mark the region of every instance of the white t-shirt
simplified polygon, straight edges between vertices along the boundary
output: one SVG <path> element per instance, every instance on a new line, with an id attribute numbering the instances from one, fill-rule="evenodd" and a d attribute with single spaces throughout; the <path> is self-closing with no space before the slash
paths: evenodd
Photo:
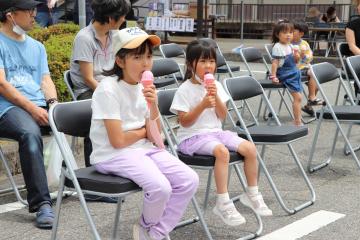
<path id="1" fill-rule="evenodd" d="M 90 157 L 91 164 L 95 164 L 101 162 L 106 161 L 118 156 L 125 155 L 129 149 L 140 148 L 154 148 L 153 144 L 147 139 L 141 139 L 131 145 L 124 148 L 114 148 L 110 143 L 104 123 L 104 119 L 112 119 L 121 120 L 121 126 L 123 131 L 127 131 L 142 128 L 145 124 L 145 119 L 149 117 L 149 112 L 146 101 L 142 92 L 143 87 L 141 84 L 131 85 L 122 80 L 118 81 L 118 77 L 107 77 L 101 81 L 94 92 L 92 99 L 92 118 L 90 132 L 90 138 L 92 142 L 93 151 Z"/>
<path id="2" fill-rule="evenodd" d="M 279 67 L 282 67 L 284 63 L 285 57 L 290 54 L 292 53 L 292 48 L 291 44 L 283 44 L 278 42 L 278 43 L 275 44 L 272 49 L 272 57 L 279 60 Z"/>
<path id="3" fill-rule="evenodd" d="M 170 111 L 176 114 L 179 111 L 185 112 L 189 112 L 197 106 L 203 99 L 207 93 L 206 89 L 203 85 L 197 84 L 192 83 L 191 80 L 186 80 L 178 89 L 175 95 L 171 106 Z M 222 124 L 220 120 L 217 116 L 214 108 L 208 108 L 203 111 L 195 122 L 189 127 L 182 127 L 181 125 L 177 132 L 178 141 L 182 141 L 191 137 L 202 133 L 211 132 L 222 130 Z M 217 89 L 217 93 L 223 103 L 228 102 L 229 97 L 226 93 L 222 85 L 217 80 L 215 82 Z"/>

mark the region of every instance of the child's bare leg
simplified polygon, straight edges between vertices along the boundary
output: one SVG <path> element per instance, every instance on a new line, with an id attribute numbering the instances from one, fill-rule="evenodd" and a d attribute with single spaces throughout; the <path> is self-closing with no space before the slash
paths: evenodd
<path id="1" fill-rule="evenodd" d="M 243 141 L 239 146 L 237 152 L 242 155 L 245 159 L 244 164 L 244 170 L 248 185 L 251 186 L 257 186 L 258 165 L 257 160 L 256 149 L 255 145 L 251 142 L 247 141 Z"/>
<path id="2" fill-rule="evenodd" d="M 228 182 L 228 171 L 230 155 L 229 156 L 229 151 L 224 145 L 220 144 L 215 147 L 214 152 L 213 152 L 216 159 L 215 163 L 214 172 L 216 186 L 216 190 L 218 194 L 226 193 L 228 192 L 227 188 Z"/>
<path id="3" fill-rule="evenodd" d="M 297 125 L 301 125 L 301 104 L 302 96 L 300 92 L 292 92 L 291 94 L 293 98 L 293 105 L 292 103 L 294 118 L 294 124 Z"/>
<path id="4" fill-rule="evenodd" d="M 308 98 L 310 100 L 314 100 L 316 99 L 317 89 L 316 83 L 314 79 L 310 73 L 310 71 L 308 71 L 309 80 L 308 83 L 308 89 L 309 93 Z"/>
<path id="5" fill-rule="evenodd" d="M 236 226 L 242 224 L 246 222 L 245 218 L 239 213 L 230 198 L 228 192 L 227 188 L 228 180 L 228 171 L 230 155 L 229 156 L 229 151 L 224 145 L 220 144 L 215 147 L 213 153 L 216 158 L 214 170 L 215 179 L 217 190 L 217 196 L 216 205 L 213 210 L 213 213 L 220 217 L 222 221 L 231 226 Z"/>

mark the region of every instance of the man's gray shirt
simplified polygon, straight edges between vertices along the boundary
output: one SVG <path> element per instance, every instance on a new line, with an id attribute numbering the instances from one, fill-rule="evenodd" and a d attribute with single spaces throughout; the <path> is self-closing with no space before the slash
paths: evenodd
<path id="1" fill-rule="evenodd" d="M 114 65 L 115 59 L 114 54 L 112 50 L 112 34 L 111 30 L 107 39 L 106 47 L 102 49 L 101 43 L 96 36 L 96 32 L 91 22 L 88 26 L 79 31 L 75 38 L 73 46 L 70 69 L 70 73 L 71 79 L 74 85 L 74 92 L 76 97 L 90 89 L 85 83 L 82 75 L 80 69 L 79 61 L 87 62 L 93 64 L 93 73 L 94 79 L 100 82 L 105 76 L 102 75 L 103 71 L 112 69 Z"/>

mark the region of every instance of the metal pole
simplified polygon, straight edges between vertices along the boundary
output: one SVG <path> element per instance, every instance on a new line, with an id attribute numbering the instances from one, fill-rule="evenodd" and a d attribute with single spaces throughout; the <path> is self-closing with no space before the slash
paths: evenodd
<path id="1" fill-rule="evenodd" d="M 203 0 L 198 0 L 197 3 L 197 36 L 198 38 L 202 38 L 203 36 L 203 13 L 204 7 Z"/>
<path id="2" fill-rule="evenodd" d="M 245 39 L 244 38 L 243 33 L 244 33 L 243 29 L 244 31 L 244 1 L 241 1 L 241 21 L 240 19 L 241 23 L 241 40 Z"/>
<path id="3" fill-rule="evenodd" d="M 80 29 L 84 28 L 85 26 L 86 28 L 86 0 L 78 0 L 79 17 L 79 21 Z"/>

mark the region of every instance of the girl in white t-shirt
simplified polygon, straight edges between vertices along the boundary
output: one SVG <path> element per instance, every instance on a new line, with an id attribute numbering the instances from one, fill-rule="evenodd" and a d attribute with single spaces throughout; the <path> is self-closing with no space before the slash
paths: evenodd
<path id="1" fill-rule="evenodd" d="M 149 139 L 148 141 L 150 124 L 155 124 L 155 129 L 160 127 L 157 97 L 154 85 L 144 87 L 139 83 L 143 72 L 152 68 L 152 47 L 160 45 L 160 39 L 154 35 L 149 35 L 138 28 L 126 28 L 113 33 L 113 49 L 116 56 L 113 69 L 104 73 L 107 77 L 100 82 L 93 95 L 92 102 L 92 108 L 93 112 L 90 133 L 93 149 L 90 159 L 96 170 L 104 174 L 111 174 L 120 176 L 130 179 L 140 186 L 144 192 L 143 209 L 139 222 L 134 225 L 133 231 L 134 239 L 152 239 L 159 240 L 164 238 L 174 228 L 181 218 L 189 202 L 195 193 L 198 185 L 198 176 L 193 170 L 165 150 L 154 146 Z"/>
<path id="2" fill-rule="evenodd" d="M 245 194 L 242 194 L 240 199 L 242 203 L 255 209 L 260 215 L 265 216 L 272 215 L 272 211 L 265 204 L 257 186 L 257 176 L 258 168 L 256 156 L 256 148 L 254 144 L 237 136 L 235 132 L 227 131 L 223 131 L 221 121 L 225 119 L 227 113 L 227 109 L 225 104 L 229 99 L 221 84 L 217 81 L 206 87 L 203 83 L 203 78 L 206 73 L 214 73 L 216 70 L 216 49 L 204 40 L 196 40 L 188 44 L 186 51 L 186 81 L 178 88 L 171 106 L 171 111 L 178 115 L 180 126 L 177 133 L 180 142 L 179 149 L 182 153 L 190 155 L 196 154 L 209 155 L 214 155 L 216 159 L 215 164 L 214 172 L 217 191 L 217 200 L 213 212 L 217 215 L 227 224 L 233 226 L 239 225 L 245 223 L 245 219 L 236 209 L 232 201 L 230 200 L 227 187 L 229 159 L 229 150 L 238 152 L 245 157 L 244 169 L 249 187 L 247 189 Z"/>

